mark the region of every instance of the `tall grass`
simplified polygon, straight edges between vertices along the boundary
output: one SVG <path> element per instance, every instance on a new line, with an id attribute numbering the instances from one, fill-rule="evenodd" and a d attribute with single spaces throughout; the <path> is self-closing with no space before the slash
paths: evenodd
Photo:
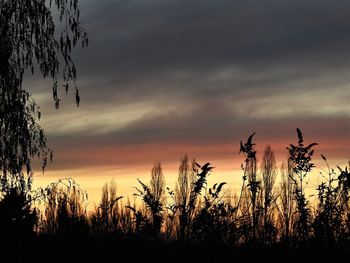
<path id="1" fill-rule="evenodd" d="M 322 181 L 316 189 L 317 197 L 316 201 L 310 201 L 305 190 L 308 177 L 314 167 L 313 159 L 315 143 L 305 145 L 301 131 L 297 128 L 297 145 L 291 144 L 288 148 L 288 160 L 277 170 L 274 151 L 270 146 L 266 146 L 259 166 L 254 140 L 255 133 L 239 145 L 242 156 L 242 182 L 240 191 L 236 194 L 229 191 L 225 182 L 219 182 L 209 186 L 208 178 L 215 170 L 210 163 L 200 164 L 186 155 L 180 161 L 177 180 L 174 189 L 167 189 L 161 163 L 156 161 L 151 171 L 151 180 L 147 183 L 138 180 L 139 186 L 135 188 L 135 197 L 139 199 L 131 201 L 119 195 L 115 182 L 106 183 L 102 190 L 101 200 L 94 211 L 86 212 L 86 193 L 71 181 L 61 181 L 61 184 L 53 184 L 46 188 L 41 189 L 40 193 L 23 195 L 17 194 L 22 203 L 21 205 L 11 203 L 11 193 L 4 192 L 0 205 L 0 213 L 9 206 L 24 207 L 23 213 L 33 219 L 26 225 L 31 228 L 37 223 L 39 235 L 45 234 L 79 236 L 83 233 L 90 236 L 110 236 L 119 240 L 150 240 L 164 243 L 177 242 L 184 244 L 202 244 L 206 243 L 238 247 L 249 245 L 267 247 L 278 245 L 289 248 L 297 248 L 309 243 L 331 246 L 346 246 L 350 240 L 350 208 L 349 204 L 350 176 L 348 168 L 331 168 L 322 154 L 327 168 L 321 175 Z M 33 210 L 33 206 L 24 205 L 30 198 L 34 199 L 39 196 L 45 203 L 45 208 L 39 220 L 36 216 L 37 210 Z M 0 214 L 0 230 L 4 233 L 5 225 L 14 227 L 5 220 L 5 215 Z M 9 189 L 7 181 L 3 178 L 3 189 Z"/>

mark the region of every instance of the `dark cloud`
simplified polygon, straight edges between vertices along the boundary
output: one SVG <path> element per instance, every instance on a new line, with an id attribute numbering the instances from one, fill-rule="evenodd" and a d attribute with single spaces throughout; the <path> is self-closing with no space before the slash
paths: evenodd
<path id="1" fill-rule="evenodd" d="M 74 54 L 78 69 L 78 84 L 81 90 L 82 103 L 78 111 L 73 108 L 74 98 L 68 97 L 63 99 L 64 108 L 58 113 L 53 110 L 51 97 L 42 95 L 50 92 L 44 83 L 31 79 L 28 83 L 33 94 L 42 105 L 45 119 L 43 123 L 55 148 L 64 153 L 69 151 L 68 146 L 78 148 L 109 147 L 150 144 L 158 145 L 184 143 L 191 145 L 215 145 L 223 143 L 235 143 L 256 130 L 263 140 L 280 140 L 294 137 L 295 126 L 303 128 L 316 140 L 327 140 L 328 144 L 333 138 L 349 142 L 350 83 L 350 2 L 343 0 L 336 1 L 326 0 L 271 0 L 267 1 L 249 0 L 193 0 L 161 0 L 137 0 L 103 1 L 80 1 L 82 21 L 90 35 L 90 46 L 86 49 L 79 49 Z M 349 155 L 349 151 L 341 149 L 343 155 Z"/>
<path id="2" fill-rule="evenodd" d="M 85 9 L 93 9 L 93 14 L 85 18 L 86 26 L 91 32 L 91 44 L 89 54 L 85 61 L 90 60 L 89 67 L 92 73 L 121 74 L 121 79 L 144 73 L 147 77 L 152 73 L 180 70 L 214 70 L 232 65 L 261 67 L 267 63 L 282 61 L 288 63 L 297 63 L 298 57 L 303 57 L 303 63 L 316 61 L 331 60 L 336 54 L 340 63 L 347 61 L 341 58 L 344 54 L 337 49 L 341 48 L 345 51 L 349 42 L 350 19 L 348 15 L 350 8 L 350 4 L 346 1 L 287 1 L 189 1 L 177 0 L 179 1 L 131 1 L 127 4 L 123 1 L 112 1 L 91 3 Z M 100 65 L 106 65 L 97 69 L 92 65 L 96 63 Z"/>
<path id="3" fill-rule="evenodd" d="M 348 83 L 350 79 L 347 69 L 349 68 L 350 20 L 350 4 L 346 1 L 269 1 L 190 1 L 179 0 L 175 1 L 85 1 L 81 3 L 83 17 L 83 21 L 90 34 L 90 47 L 85 50 L 79 50 L 76 54 L 80 76 L 79 84 L 82 88 L 82 95 L 86 103 L 98 101 L 125 103 L 141 100 L 149 100 L 151 96 L 161 97 L 166 100 L 169 91 L 178 97 L 187 99 L 202 96 L 239 96 L 247 90 L 258 93 L 262 90 L 263 96 L 270 92 L 291 89 L 326 89 L 333 85 Z M 300 82 L 314 80 L 314 85 L 303 86 Z M 226 71 L 226 76 L 221 75 Z M 291 86 L 296 81 L 297 85 Z"/>

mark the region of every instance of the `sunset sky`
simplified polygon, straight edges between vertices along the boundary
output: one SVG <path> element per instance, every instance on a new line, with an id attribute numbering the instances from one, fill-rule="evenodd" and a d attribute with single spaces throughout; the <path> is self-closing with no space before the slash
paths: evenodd
<path id="1" fill-rule="evenodd" d="M 103 183 L 114 177 L 121 193 L 132 193 L 132 187 L 137 185 L 136 177 L 147 181 L 155 159 L 162 162 L 166 180 L 171 187 L 175 183 L 179 159 L 186 153 L 201 163 L 210 162 L 216 167 L 212 175 L 214 181 L 229 181 L 233 189 L 241 178 L 239 171 L 243 157 L 238 154 L 240 140 L 245 140 L 251 133 L 256 132 L 257 149 L 261 152 L 266 144 L 270 144 L 275 151 L 279 162 L 287 158 L 287 146 L 291 143 L 296 143 L 296 126 L 303 131 L 306 142 L 318 142 L 314 159 L 319 163 L 321 153 L 329 158 L 332 165 L 345 165 L 350 157 L 350 4 L 347 0 L 263 0 L 80 0 L 81 20 L 89 35 L 89 47 L 85 49 L 76 49 L 73 55 L 78 69 L 78 84 L 81 97 L 80 108 L 76 107 L 73 89 L 66 97 L 62 88 L 62 101 L 60 110 L 55 110 L 50 81 L 41 79 L 39 75 L 27 76 L 24 83 L 41 107 L 43 117 L 40 123 L 46 132 L 49 144 L 54 150 L 54 161 L 47 169 L 43 176 L 39 169 L 35 174 L 36 185 L 42 185 L 61 177 L 73 177 L 92 194 L 92 202 L 96 201 Z"/>

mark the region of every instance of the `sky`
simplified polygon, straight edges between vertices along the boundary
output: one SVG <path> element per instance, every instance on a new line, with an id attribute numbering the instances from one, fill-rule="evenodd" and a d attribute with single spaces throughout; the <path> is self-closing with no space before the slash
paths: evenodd
<path id="1" fill-rule="evenodd" d="M 72 53 L 78 70 L 77 82 L 81 98 L 80 108 L 76 108 L 73 90 L 66 96 L 61 88 L 62 100 L 60 109 L 56 110 L 52 99 L 51 82 L 36 75 L 27 77 L 24 82 L 41 108 L 43 116 L 40 122 L 46 133 L 50 147 L 54 148 L 54 161 L 47 169 L 44 175 L 37 171 L 34 179 L 39 186 L 62 177 L 72 177 L 93 193 L 93 200 L 97 200 L 102 183 L 114 178 L 121 193 L 131 193 L 137 184 L 136 178 L 147 180 L 154 162 L 158 160 L 162 162 L 166 180 L 169 185 L 175 184 L 178 162 L 185 153 L 203 163 L 210 162 L 214 165 L 213 180 L 230 182 L 233 189 L 241 178 L 240 165 L 244 157 L 238 154 L 240 140 L 244 140 L 255 131 L 259 157 L 267 144 L 271 144 L 279 162 L 287 158 L 287 145 L 297 142 L 295 128 L 299 127 L 303 132 L 306 142 L 319 142 L 315 154 L 315 162 L 321 165 L 319 154 L 325 154 L 333 165 L 346 165 L 350 156 L 350 3 L 346 0 L 210 0 L 80 0 L 81 21 L 89 35 L 89 48 L 76 50 Z"/>

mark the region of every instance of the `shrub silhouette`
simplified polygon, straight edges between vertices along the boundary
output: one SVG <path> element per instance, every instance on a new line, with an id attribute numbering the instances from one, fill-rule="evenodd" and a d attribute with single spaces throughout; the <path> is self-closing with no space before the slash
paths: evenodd
<path id="1" fill-rule="evenodd" d="M 33 243 L 44 247 L 48 244 L 69 244 L 73 248 L 79 242 L 86 246 L 96 247 L 97 258 L 103 257 L 110 247 L 120 248 L 126 258 L 132 257 L 138 260 L 152 259 L 156 261 L 168 255 L 175 262 L 182 259 L 177 250 L 190 252 L 188 259 L 199 260 L 222 261 L 233 256 L 243 260 L 270 258 L 272 252 L 277 254 L 276 260 L 290 257 L 291 261 L 302 256 L 306 252 L 314 253 L 321 247 L 325 247 L 339 257 L 348 250 L 350 238 L 350 212 L 349 207 L 350 175 L 348 167 L 334 169 L 330 167 L 325 156 L 321 156 L 328 168 L 321 175 L 322 181 L 315 190 L 317 199 L 313 201 L 306 196 L 307 177 L 314 167 L 313 158 L 315 142 L 305 146 L 302 132 L 297 128 L 298 144 L 288 146 L 288 160 L 282 164 L 278 174 L 274 152 L 270 146 L 265 147 L 259 167 L 257 163 L 257 154 L 253 140 L 255 133 L 249 136 L 246 142 L 240 142 L 240 151 L 244 156 L 242 167 L 242 184 L 239 194 L 228 191 L 225 181 L 208 185 L 208 179 L 215 171 L 210 163 L 200 164 L 194 160 L 190 162 L 186 154 L 180 161 L 178 176 L 174 189 L 166 188 L 164 175 L 160 162 L 155 162 L 151 172 L 151 179 L 148 185 L 139 180 L 134 202 L 117 195 L 117 185 L 112 181 L 103 186 L 101 200 L 94 211 L 86 212 L 87 193 L 83 191 L 75 181 L 65 178 L 35 191 L 31 190 L 32 177 L 5 175 L 1 179 L 0 222 L 0 236 L 14 239 L 26 236 L 32 238 Z M 39 201 L 44 201 L 45 206 L 39 219 Z M 142 252 L 136 254 L 130 251 L 136 246 Z"/>
<path id="2" fill-rule="evenodd" d="M 38 219 L 38 215 L 36 209 L 32 209 L 31 204 L 28 200 L 26 193 L 15 188 L 11 188 L 4 196 L 0 203 L 0 232 L 1 238 L 5 239 L 9 239 L 22 237 L 28 237 L 34 234 L 34 228 L 37 223 Z"/>
<path id="3" fill-rule="evenodd" d="M 53 155 L 52 151 L 48 148 L 44 131 L 39 124 L 41 116 L 40 107 L 36 103 L 29 92 L 24 88 L 23 80 L 26 73 L 34 74 L 34 68 L 43 78 L 50 77 L 53 81 L 53 98 L 57 109 L 60 101 L 57 90 L 58 84 L 58 76 L 61 72 L 66 92 L 71 84 L 74 84 L 76 101 L 78 106 L 80 100 L 78 88 L 75 83 L 76 75 L 76 69 L 71 56 L 71 50 L 81 42 L 84 46 L 88 44 L 86 32 L 82 29 L 79 19 L 78 0 L 58 0 L 52 1 L 38 0 L 36 1 L 0 1 L 0 143 L 0 176 L 1 180 L 0 205 L 0 226 L 2 239 L 6 240 L 6 236 L 25 236 L 34 234 L 34 227 L 37 221 L 37 213 L 34 207 L 34 202 L 44 197 L 47 193 L 43 192 L 36 193 L 31 191 L 31 184 L 32 160 L 36 158 L 40 158 L 43 172 Z M 67 27 L 59 34 L 56 30 L 57 21 L 61 22 Z M 58 19 L 54 19 L 55 15 L 52 7 L 57 7 Z"/>
<path id="4" fill-rule="evenodd" d="M 252 140 L 255 134 L 254 132 L 247 140 L 247 142 L 243 144 L 241 140 L 240 147 L 240 153 L 243 153 L 245 157 L 245 163 L 243 167 L 244 173 L 244 180 L 248 180 L 247 186 L 249 190 L 251 205 L 252 225 L 251 223 L 252 231 L 252 237 L 253 241 L 257 241 L 256 240 L 258 220 L 257 199 L 258 192 L 262 182 L 257 179 L 257 169 L 255 145 Z"/>
<path id="5" fill-rule="evenodd" d="M 100 204 L 96 209 L 95 214 L 91 217 L 93 231 L 97 233 L 115 233 L 119 231 L 122 217 L 121 216 L 122 213 L 119 209 L 119 202 L 124 196 L 117 196 L 117 188 L 115 182 L 112 180 L 109 184 L 107 183 L 103 186 L 102 191 L 102 195 L 101 199 Z"/>
<path id="6" fill-rule="evenodd" d="M 178 234 L 179 239 L 187 239 L 189 233 L 188 232 L 191 219 L 192 212 L 189 203 L 191 199 L 191 193 L 195 190 L 193 189 L 196 175 L 196 168 L 195 159 L 190 166 L 189 161 L 187 154 L 181 160 L 179 170 L 177 182 L 175 190 L 175 200 L 173 209 L 176 211 L 173 211 L 174 215 L 178 217 L 177 227 L 178 231 L 177 236 Z"/>
<path id="7" fill-rule="evenodd" d="M 45 202 L 44 217 L 42 220 L 42 231 L 49 234 L 55 234 L 63 236 L 69 235 L 69 236 L 89 233 L 89 224 L 86 212 L 86 198 L 87 193 L 81 189 L 79 185 L 73 180 L 69 178 L 65 178 L 49 185 L 49 186 L 44 189 L 40 189 L 42 194 L 41 199 Z"/>
<path id="8" fill-rule="evenodd" d="M 284 162 L 281 166 L 281 173 L 280 192 L 279 197 L 280 201 L 279 216 L 281 236 L 281 239 L 289 243 L 289 239 L 291 234 L 291 227 L 293 224 L 293 216 L 295 208 L 295 201 L 294 197 L 295 189 L 295 183 L 294 174 L 292 170 L 290 161 L 288 161 L 287 166 Z"/>
<path id="9" fill-rule="evenodd" d="M 338 169 L 339 175 L 337 175 L 336 171 L 330 167 L 325 156 L 322 155 L 322 158 L 325 162 L 328 169 L 326 177 L 322 174 L 321 174 L 326 181 L 321 183 L 317 188 L 318 196 L 318 206 L 313 226 L 315 234 L 315 238 L 323 243 L 322 245 L 334 245 L 340 239 L 347 239 L 349 231 L 348 219 L 349 213 L 348 205 L 349 203 L 349 189 L 350 185 L 349 183 L 350 175 L 346 167 L 344 171 L 339 167 Z"/>
<path id="10" fill-rule="evenodd" d="M 32 207 L 32 200 L 33 198 L 31 189 L 32 185 L 32 174 L 27 175 L 23 174 L 19 175 L 10 173 L 5 173 L 1 176 L 0 185 L 0 235 L 4 238 L 17 238 L 21 236 L 29 237 L 33 235 L 38 221 L 38 215 L 36 209 Z"/>
<path id="11" fill-rule="evenodd" d="M 138 179 L 138 181 L 142 188 L 135 187 L 137 192 L 135 195 L 140 197 L 144 203 L 147 212 L 143 212 L 133 207 L 128 207 L 135 213 L 136 219 L 136 228 L 140 231 L 144 231 L 153 238 L 158 238 L 159 236 L 164 218 L 162 212 L 164 211 L 164 207 L 165 181 L 160 162 L 156 162 L 152 168 L 151 175 L 150 186 L 148 186 Z"/>
<path id="12" fill-rule="evenodd" d="M 273 191 L 277 172 L 276 171 L 276 162 L 274 153 L 270 145 L 266 146 L 261 164 L 262 182 L 261 189 L 262 187 L 263 207 L 263 231 L 262 240 L 267 244 L 272 243 L 275 239 L 274 235 L 276 234 L 276 228 L 273 221 L 274 219 L 274 205 L 276 197 Z"/>
<path id="13" fill-rule="evenodd" d="M 289 160 L 292 170 L 296 176 L 296 180 L 293 176 L 293 179 L 295 184 L 294 197 L 296 201 L 296 205 L 297 217 L 294 225 L 296 237 L 302 241 L 308 238 L 310 231 L 310 216 L 311 216 L 308 202 L 305 196 L 304 181 L 307 174 L 314 168 L 314 164 L 312 162 L 313 153 L 314 153 L 313 147 L 317 145 L 317 143 L 312 143 L 307 146 L 304 145 L 304 141 L 302 133 L 298 127 L 297 129 L 298 145 L 291 145 L 287 148 L 289 152 Z"/>

